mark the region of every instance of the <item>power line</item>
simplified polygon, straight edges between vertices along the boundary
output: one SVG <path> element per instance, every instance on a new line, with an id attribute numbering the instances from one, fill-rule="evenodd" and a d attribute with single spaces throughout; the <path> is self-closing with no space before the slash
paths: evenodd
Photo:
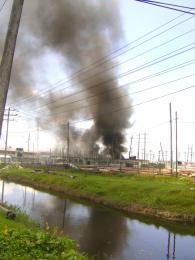
<path id="1" fill-rule="evenodd" d="M 124 110 L 128 110 L 141 105 L 153 102 L 160 99 L 173 95 L 183 92 L 190 89 L 195 88 L 195 85 L 193 85 L 188 87 L 169 93 L 156 97 L 153 98 L 136 104 L 121 108 L 119 108 L 115 110 L 111 110 L 110 112 L 106 113 L 104 113 L 104 115 L 107 114 L 117 113 L 122 111 Z M 72 125 L 84 122 L 93 120 L 94 118 L 95 120 L 95 117 L 91 117 L 91 118 L 84 119 L 79 121 L 71 122 L 70 125 Z"/>
<path id="2" fill-rule="evenodd" d="M 182 68 L 189 66 L 194 64 L 195 59 L 192 59 L 192 60 L 179 64 L 156 73 L 151 74 L 137 80 L 130 82 L 128 83 L 131 85 L 145 81 L 153 78 L 156 77 L 166 74 L 170 72 L 175 71 Z M 85 99 L 82 99 L 74 101 L 67 103 L 62 105 L 64 106 L 67 105 L 65 106 L 78 102 L 82 101 Z M 32 118 L 32 114 L 28 113 L 23 111 L 23 113 L 24 113 L 30 116 L 31 117 L 25 117 L 28 118 Z M 87 98 L 92 98 L 96 96 L 97 95 L 93 95 Z M 124 87 L 122 86 L 124 85 L 120 86 L 118 87 Z M 59 107 L 61 107 L 60 105 Z"/>
<path id="3" fill-rule="evenodd" d="M 8 0 L 4 0 L 4 1 L 0 8 L 0 13 L 2 11 L 7 1 Z"/>
<path id="4" fill-rule="evenodd" d="M 108 70 L 114 69 L 114 68 L 124 64 L 137 58 L 141 57 L 141 56 L 146 54 L 156 49 L 166 45 L 167 44 L 175 40 L 176 40 L 181 37 L 186 36 L 186 35 L 195 31 L 195 29 L 193 29 L 172 38 L 170 40 L 166 41 L 161 44 L 149 49 L 145 51 L 122 62 L 117 64 L 115 64 L 105 70 L 105 69 L 100 72 L 95 74 L 91 76 L 93 77 L 89 77 L 85 79 L 84 80 L 92 78 L 101 73 L 103 73 Z M 19 102 L 18 104 L 24 104 L 22 105 L 29 103 L 28 99 L 32 99 L 33 100 L 29 102 L 33 102 L 36 97 L 30 97 L 26 99 L 26 103 L 24 99 L 22 102 L 23 103 Z M 43 92 L 47 94 L 48 91 Z M 65 91 L 68 87 L 64 89 Z M 42 95 L 41 95 L 42 97 L 44 96 Z"/>
<path id="5" fill-rule="evenodd" d="M 184 10 L 171 7 L 170 8 L 171 4 L 168 4 L 160 2 L 155 1 L 143 0 L 135 0 L 135 1 L 148 4 L 164 8 L 171 10 L 177 11 L 187 14 L 194 15 L 195 17 L 195 13 L 188 11 L 186 11 Z M 194 8 L 186 7 L 185 8 L 194 10 Z M 168 6 L 165 5 L 170 5 Z M 174 6 L 173 4 L 172 6 Z M 175 6 L 177 6 L 176 4 Z"/>
<path id="6" fill-rule="evenodd" d="M 72 80 L 76 79 L 81 72 L 86 72 L 86 73 L 91 69 L 95 69 L 93 68 L 104 64 L 106 64 L 104 63 L 111 61 L 106 59 L 110 56 L 111 56 L 121 50 L 127 48 L 127 46 L 131 46 L 134 43 L 142 39 L 156 31 L 160 29 L 179 18 L 184 14 L 180 15 L 166 23 L 158 27 L 146 34 L 129 43 L 122 47 L 116 50 L 110 54 L 106 55 L 105 57 L 100 59 L 80 70 L 74 73 L 65 81 L 61 80 L 55 83 L 50 85 L 50 87 L 46 90 L 45 90 L 40 93 L 45 93 L 54 89 L 71 81 Z M 155 38 L 178 26 L 188 21 L 195 17 L 190 17 L 174 25 L 155 35 L 150 38 L 143 41 L 137 45 L 131 47 L 131 48 L 124 51 L 118 55 L 114 56 L 116 57 L 111 57 L 111 60 L 123 54 L 128 51 L 132 50 L 138 47 Z M 26 99 L 26 100 L 34 98 L 33 96 Z M 64 90 L 68 88 L 68 87 L 64 89 Z M 59 84 L 56 86 L 54 85 Z M 51 87 L 54 86 L 53 88 Z"/>
<path id="7" fill-rule="evenodd" d="M 122 95 L 119 96 L 109 100 L 111 101 L 116 100 L 130 95 L 131 96 L 135 94 L 141 93 L 147 91 L 158 88 L 162 86 L 170 84 L 181 80 L 189 78 L 193 76 L 195 76 L 195 74 L 191 74 L 184 77 L 182 77 L 166 82 L 150 87 L 140 90 L 130 93 Z M 57 111 L 53 113 L 52 111 L 52 115 L 57 115 L 66 113 L 71 112 L 75 110 L 78 110 L 78 108 L 72 108 L 74 109 L 64 110 L 60 112 L 57 112 Z M 99 105 L 105 102 L 96 102 L 91 105 L 87 105 L 82 107 L 79 107 L 80 111 L 82 109 L 91 108 L 93 106 Z M 129 83 L 122 86 L 122 87 L 131 85 L 133 84 Z M 101 95 L 102 95 L 106 93 L 106 91 L 103 92 L 98 94 Z M 73 103 L 79 102 L 82 100 L 78 100 L 80 101 L 76 101 Z M 62 105 L 66 107 L 68 105 L 66 104 Z M 61 105 L 60 109 L 62 107 Z M 57 107 L 53 108 L 56 109 L 56 108 Z M 95 98 L 95 95 L 94 96 Z"/>
<path id="8" fill-rule="evenodd" d="M 15 132 L 10 131 L 9 134 L 13 136 L 14 135 L 22 135 L 20 134 L 26 135 L 24 134 L 28 135 L 30 130 L 30 134 L 31 133 L 35 132 L 38 130 L 36 129 L 31 129 L 31 130 L 28 129 L 24 131 L 16 131 L 18 132 L 14 131 Z M 143 131 L 137 131 L 135 132 L 140 132 L 141 137 L 143 134 L 144 136 L 144 134 L 146 130 L 148 131 L 152 129 L 157 128 L 161 126 L 169 123 L 169 121 L 165 121 L 154 125 L 150 127 L 145 129 L 145 131 L 141 132 Z M 45 131 L 47 132 L 51 130 L 51 129 L 53 130 L 58 128 L 58 126 L 54 126 L 56 127 L 52 127 L 49 129 L 39 129 L 40 132 L 45 132 Z M 132 134 L 125 133 L 125 135 L 126 137 L 134 135 L 133 136 L 137 135 L 134 133 L 135 134 L 130 133 Z M 2 137 L 3 139 L 3 135 L 2 133 Z M 133 139 L 136 140 L 136 138 Z"/>
<path id="9" fill-rule="evenodd" d="M 154 129 L 160 127 L 164 125 L 166 125 L 170 122 L 169 121 L 165 121 L 161 123 L 159 123 L 148 128 L 145 128 L 145 131 L 150 131 L 148 130 Z M 141 133 L 143 131 L 137 131 Z M 141 134 L 144 134 L 144 130 L 143 133 Z"/>
<path id="10" fill-rule="evenodd" d="M 193 7 L 186 6 L 173 4 L 160 2 L 156 1 L 146 0 L 139 0 L 137 1 L 146 2 L 153 2 L 159 4 L 164 4 L 168 6 L 171 6 L 178 7 L 186 9 L 195 10 L 195 8 Z"/>
<path id="11" fill-rule="evenodd" d="M 117 74 L 117 79 L 125 77 L 129 75 L 150 67 L 165 61 L 169 59 L 171 59 L 177 56 L 185 53 L 194 49 L 195 48 L 194 43 L 195 45 L 195 42 L 192 43 L 187 45 L 183 47 L 173 51 L 167 54 L 161 56 L 155 59 L 133 69 L 127 71 L 118 75 Z M 59 100 L 63 100 L 85 92 L 92 89 L 99 87 L 102 85 L 107 84 L 107 83 L 116 81 L 116 79 L 115 78 L 111 78 L 104 81 L 88 87 L 82 90 L 78 91 L 76 92 L 78 93 L 73 93 L 66 96 L 59 97 L 58 99 L 51 101 L 37 108 L 39 108 L 44 107 L 51 104 L 58 102 Z M 191 48 L 189 48 L 185 50 L 186 46 Z M 174 53 L 178 51 L 180 52 L 176 53 Z M 189 46 L 194 46 L 192 47 Z M 173 55 L 170 55 L 171 54 Z"/>
<path id="12" fill-rule="evenodd" d="M 164 98 L 168 96 L 177 94 L 181 92 L 183 92 L 190 89 L 195 88 L 195 85 L 193 85 L 188 87 L 187 87 L 173 92 L 162 95 L 145 101 L 138 103 L 134 105 L 129 106 L 115 110 L 111 111 L 108 113 L 103 113 L 105 114 L 109 114 L 116 113 L 120 112 L 124 110 L 128 110 L 141 105 L 153 102 L 160 99 Z M 76 124 L 83 122 L 90 121 L 94 119 L 95 119 L 95 117 L 91 117 L 91 118 L 86 119 L 78 121 L 77 121 L 70 123 L 71 125 Z"/>
<path id="13" fill-rule="evenodd" d="M 177 123 L 188 124 L 195 124 L 195 122 L 184 122 L 180 121 Z"/>

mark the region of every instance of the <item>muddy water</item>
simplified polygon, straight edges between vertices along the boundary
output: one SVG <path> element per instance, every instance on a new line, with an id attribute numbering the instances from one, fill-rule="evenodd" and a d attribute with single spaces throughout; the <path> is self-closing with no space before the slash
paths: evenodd
<path id="1" fill-rule="evenodd" d="M 5 183 L 3 197 L 4 202 L 18 207 L 29 215 L 32 219 L 43 225 L 46 220 L 51 227 L 57 226 L 64 230 L 64 233 L 79 242 L 81 250 L 96 257 L 94 258 L 100 260 L 106 259 L 121 260 L 160 260 L 168 259 L 195 260 L 195 234 L 190 236 L 191 230 L 193 233 L 193 227 L 190 228 L 183 225 L 175 225 L 168 223 L 155 223 L 148 220 L 138 220 L 127 217 L 117 212 L 103 208 L 86 205 L 73 201 L 69 199 L 56 196 L 50 194 L 12 183 Z M 2 192 L 2 181 L 0 181 L 0 188 Z"/>

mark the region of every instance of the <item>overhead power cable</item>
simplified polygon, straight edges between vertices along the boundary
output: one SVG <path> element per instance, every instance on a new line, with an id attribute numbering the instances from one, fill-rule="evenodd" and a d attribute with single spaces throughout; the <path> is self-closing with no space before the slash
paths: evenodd
<path id="1" fill-rule="evenodd" d="M 110 99 L 111 105 L 112 103 L 112 101 L 128 96 L 132 97 L 130 96 L 141 93 L 158 88 L 169 84 L 183 80 L 191 77 L 195 76 L 195 74 L 191 74 L 184 77 L 182 77 L 169 81 L 153 86 L 136 91 L 122 95 L 116 97 L 112 99 Z M 56 109 L 55 107 L 52 111 L 52 116 L 57 115 L 63 114 L 71 112 L 73 112 L 74 110 L 78 110 L 78 108 L 73 108 L 68 110 L 64 110 L 59 112 L 55 111 Z M 98 102 L 97 102 L 90 105 L 87 105 L 79 107 L 80 110 L 90 108 L 97 105 L 100 105 L 106 101 L 100 102 L 102 101 Z M 130 83 L 123 85 L 123 87 L 131 86 L 133 84 L 128 84 Z M 101 93 L 98 95 L 103 95 L 107 92 L 105 91 Z M 68 105 L 66 104 L 63 106 L 65 107 Z M 61 106 L 60 109 L 62 108 Z"/>
<path id="2" fill-rule="evenodd" d="M 174 8 L 174 6 L 177 7 L 181 7 L 185 9 L 191 10 L 195 10 L 195 8 L 190 7 L 182 6 L 171 4 L 169 4 L 161 2 L 156 1 L 144 0 L 135 0 L 135 1 L 148 4 L 153 5 L 159 7 L 165 8 L 171 10 L 177 11 L 187 14 L 194 15 L 195 17 L 195 13 L 188 11 L 176 8 Z"/>
<path id="3" fill-rule="evenodd" d="M 30 130 L 28 129 L 24 131 L 19 131 L 15 132 L 14 130 L 14 132 L 10 131 L 10 134 L 13 135 L 19 135 L 24 134 L 29 135 L 29 131 L 30 133 L 34 133 L 37 132 L 37 129 L 32 129 Z M 148 128 L 147 127 L 147 131 L 151 129 L 156 128 L 169 123 L 169 121 L 164 121 L 164 122 L 156 124 Z M 58 126 L 53 126 L 49 129 L 39 129 L 40 132 L 44 132 L 47 131 L 47 132 L 58 128 Z M 131 136 L 136 134 L 130 134 L 126 133 L 125 136 Z M 138 131 L 140 132 L 140 135 L 144 135 L 145 133 L 145 132 L 144 130 L 142 134 L 142 131 Z M 16 121 L 17 123 L 17 120 Z"/>
<path id="4" fill-rule="evenodd" d="M 88 71 L 104 64 L 107 62 L 109 62 L 108 58 L 110 57 L 111 60 L 128 51 L 135 49 L 140 46 L 153 39 L 184 23 L 188 21 L 193 18 L 195 18 L 193 16 L 184 20 L 183 20 L 176 24 L 149 38 L 134 46 L 131 46 L 135 43 L 138 42 L 144 38 L 159 30 L 169 24 L 173 22 L 183 16 L 185 14 L 182 14 L 171 20 L 167 22 L 162 25 L 157 27 L 149 32 L 139 37 L 133 41 L 114 51 L 100 59 L 99 59 L 96 61 L 74 73 L 67 79 L 65 79 L 65 78 L 55 83 L 50 85 L 49 88 L 48 88 L 41 92 L 43 93 L 43 94 L 47 92 L 55 89 L 71 81 L 72 80 L 77 78 L 79 74 L 85 72 L 87 73 Z M 123 50 L 123 52 L 118 55 L 115 55 L 113 58 L 112 55 L 120 51 Z M 129 45 L 130 47 L 130 49 L 125 50 Z M 26 99 L 30 99 L 34 97 L 30 97 Z"/>
<path id="5" fill-rule="evenodd" d="M 171 42 L 176 40 L 181 37 L 186 36 L 186 35 L 191 33 L 195 31 L 195 29 L 192 29 L 188 31 L 174 37 L 169 40 L 164 42 L 145 51 L 140 53 L 140 54 L 134 56 L 120 63 L 115 64 L 105 69 L 102 69 L 102 71 L 92 75 L 91 77 L 85 78 L 81 80 L 89 80 L 91 78 L 95 77 L 95 76 L 105 72 L 105 71 L 114 69 L 114 68 L 124 64 L 128 62 L 138 58 L 148 53 L 161 47 L 166 45 L 167 44 L 171 43 Z M 32 97 L 34 96 L 28 98 L 18 102 L 19 103 L 17 103 L 13 105 L 20 104 L 26 104 L 30 102 L 36 101 L 37 96 Z M 48 91 L 40 92 L 42 93 L 38 93 L 43 97 L 43 94 L 48 94 Z M 64 89 L 63 90 L 69 89 L 68 88 L 68 87 Z M 50 90 L 49 93 L 51 90 L 50 88 Z"/>
<path id="6" fill-rule="evenodd" d="M 64 100 L 68 98 L 74 97 L 74 96 L 88 91 L 89 90 L 96 88 L 98 88 L 102 85 L 110 83 L 134 73 L 139 72 L 142 70 L 158 64 L 183 54 L 192 50 L 195 49 L 195 42 L 192 43 L 184 46 L 183 47 L 173 51 L 167 54 L 163 55 L 159 57 L 140 66 L 134 68 L 118 75 L 117 74 L 117 79 L 115 78 L 110 78 L 104 81 L 88 87 L 75 93 L 69 94 L 70 95 L 60 97 L 43 105 L 37 108 L 39 108 L 44 107 L 51 104 L 55 103 L 61 100 Z M 189 48 L 186 47 L 191 47 Z"/>
<path id="7" fill-rule="evenodd" d="M 134 81 L 132 81 L 126 84 L 127 85 L 131 85 L 131 86 L 135 84 L 140 83 L 153 78 L 164 75 L 165 74 L 175 71 L 188 66 L 193 65 L 195 64 L 195 58 L 190 60 L 179 64 L 168 68 L 152 74 L 150 74 L 142 78 L 140 78 Z M 67 106 L 78 102 L 84 101 L 84 100 L 96 97 L 98 95 L 92 95 L 88 97 L 83 99 L 84 98 L 80 99 L 67 103 L 66 103 L 61 106 L 55 106 L 55 108 Z M 32 119 L 32 113 L 24 112 L 26 111 L 22 110 L 22 113 L 24 113 L 28 116 L 25 117 L 28 118 Z M 123 85 L 119 86 L 118 87 L 118 88 L 123 87 L 125 86 Z M 40 112 L 40 110 L 37 110 L 37 112 Z M 33 116 L 37 117 L 37 115 L 35 115 Z"/>
<path id="8" fill-rule="evenodd" d="M 195 8 L 193 7 L 186 6 L 173 4 L 156 1 L 148 0 L 139 0 L 137 1 L 148 2 L 153 2 L 159 4 L 163 4 L 169 6 L 177 7 L 186 9 L 191 10 L 195 10 Z"/>
<path id="9" fill-rule="evenodd" d="M 156 97 L 153 98 L 145 101 L 143 101 L 139 103 L 125 107 L 119 108 L 115 110 L 110 111 L 107 113 L 104 112 L 103 115 L 108 114 L 112 115 L 113 113 L 117 113 L 122 111 L 132 109 L 134 107 L 140 106 L 145 104 L 150 103 L 163 98 L 180 93 L 190 89 L 195 88 L 195 85 L 193 85 L 188 87 L 169 93 Z M 85 122 L 94 120 L 96 118 L 94 117 L 90 117 L 92 118 L 87 118 L 82 120 L 71 122 L 70 121 L 70 125 L 73 125 Z M 65 124 L 68 123 L 67 121 Z"/>
<path id="10" fill-rule="evenodd" d="M 192 74 L 187 76 L 178 78 L 173 80 L 168 81 L 161 84 L 156 85 L 151 87 L 146 88 L 132 92 L 122 95 L 119 96 L 112 99 L 110 99 L 111 104 L 113 103 L 111 102 L 121 98 L 129 96 L 131 97 L 133 95 L 145 92 L 151 90 L 156 89 L 163 86 L 168 85 L 172 83 L 180 81 L 191 77 L 195 76 L 195 74 Z M 73 109 L 65 110 L 58 112 L 57 111 L 53 113 L 53 110 L 52 112 L 52 116 L 62 114 L 69 113 L 75 110 L 78 110 L 78 108 L 71 108 Z M 94 106 L 100 105 L 106 101 L 101 101 L 99 102 L 93 103 L 92 105 L 88 105 L 79 107 L 79 110 L 93 107 Z M 128 83 L 128 84 L 123 85 L 124 88 L 124 86 L 126 87 L 130 85 L 132 85 Z M 100 94 L 101 95 L 103 95 L 107 92 L 105 91 Z"/>
<path id="11" fill-rule="evenodd" d="M 112 115 L 112 113 L 116 113 L 126 110 L 132 109 L 134 107 L 140 106 L 145 104 L 150 103 L 163 98 L 180 93 L 190 89 L 195 88 L 195 85 L 193 85 L 188 87 L 187 87 L 176 91 L 159 96 L 142 102 L 129 106 L 125 107 L 110 111 L 109 113 L 103 113 L 105 114 L 103 115 L 108 114 Z M 69 123 L 72 125 L 88 121 L 94 120 L 95 118 L 96 117 L 93 117 L 85 119 L 79 121 L 71 122 Z"/>
<path id="12" fill-rule="evenodd" d="M 185 122 L 179 121 L 179 123 L 186 124 L 195 124 L 195 122 Z"/>
<path id="13" fill-rule="evenodd" d="M 2 11 L 7 1 L 8 0 L 4 0 L 4 1 L 0 8 L 0 13 Z"/>

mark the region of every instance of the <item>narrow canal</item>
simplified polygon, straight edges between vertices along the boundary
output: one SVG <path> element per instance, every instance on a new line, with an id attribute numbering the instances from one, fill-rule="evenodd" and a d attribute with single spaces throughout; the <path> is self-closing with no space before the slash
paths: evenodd
<path id="1" fill-rule="evenodd" d="M 32 220 L 34 220 L 42 225 L 46 222 L 52 227 L 58 226 L 69 236 L 80 244 L 80 249 L 99 260 L 109 259 L 116 260 L 160 260 L 168 259 L 195 260 L 195 234 L 192 228 L 182 225 L 174 225 L 167 222 L 168 229 L 165 224 L 147 223 L 147 221 L 141 221 L 127 217 L 117 212 L 100 207 L 94 207 L 76 202 L 69 199 L 51 195 L 45 192 L 41 192 L 31 188 L 20 185 L 5 182 L 4 186 L 3 201 L 9 204 L 17 207 L 29 215 Z M 2 192 L 2 181 L 0 181 L 0 187 Z M 194 235 L 190 235 L 191 231 Z"/>

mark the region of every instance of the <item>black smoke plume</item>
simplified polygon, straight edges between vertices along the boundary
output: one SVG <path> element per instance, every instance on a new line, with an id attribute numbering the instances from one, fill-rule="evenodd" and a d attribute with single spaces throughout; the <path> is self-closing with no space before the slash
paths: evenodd
<path id="1" fill-rule="evenodd" d="M 51 0 L 37 0 L 33 1 L 26 1 L 24 9 L 22 22 L 12 76 L 12 97 L 16 97 L 21 99 L 26 98 L 30 95 L 35 97 L 35 101 L 47 108 L 46 116 L 47 120 L 42 120 L 42 127 L 49 128 L 51 124 L 56 124 L 58 129 L 58 133 L 63 141 L 65 138 L 64 125 L 68 122 L 77 119 L 94 118 L 94 126 L 84 134 L 78 133 L 79 137 L 74 139 L 83 147 L 88 146 L 88 151 L 92 150 L 98 141 L 102 142 L 107 152 L 115 158 L 119 158 L 120 154 L 125 151 L 123 144 L 125 143 L 124 131 L 129 125 L 130 112 L 125 110 L 117 113 L 113 111 L 126 106 L 129 102 L 128 98 L 122 97 L 122 93 L 118 87 L 117 73 L 117 69 L 110 69 L 116 65 L 116 61 L 109 60 L 100 63 L 100 66 L 88 67 L 96 60 L 100 60 L 114 49 L 118 47 L 123 38 L 120 14 L 119 1 L 113 0 L 59 0 L 55 1 Z M 45 72 L 43 67 L 35 68 L 32 66 L 34 60 L 41 58 L 47 50 L 56 54 L 62 61 L 62 66 L 66 75 L 70 75 L 75 72 L 87 67 L 88 69 L 75 75 L 70 91 L 79 93 L 73 96 L 67 94 L 56 92 L 51 89 L 49 94 L 42 96 L 34 92 L 36 81 L 36 70 Z M 73 102 L 85 98 L 85 101 Z M 39 113 L 43 113 L 43 108 Z M 74 134 L 76 137 L 76 129 Z"/>

